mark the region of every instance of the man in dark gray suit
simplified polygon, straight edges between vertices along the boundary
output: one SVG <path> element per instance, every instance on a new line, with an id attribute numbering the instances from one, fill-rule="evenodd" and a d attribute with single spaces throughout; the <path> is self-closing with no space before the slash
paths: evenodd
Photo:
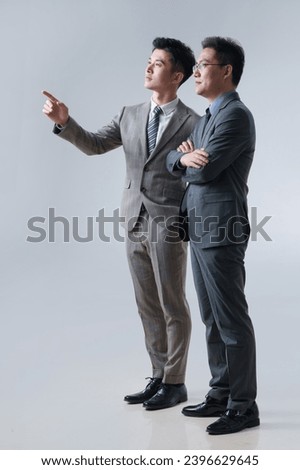
<path id="1" fill-rule="evenodd" d="M 239 431 L 245 428 L 259 425 L 259 415 L 256 403 L 256 365 L 254 332 L 244 292 L 245 279 L 244 258 L 250 231 L 247 213 L 247 181 L 255 147 L 255 125 L 251 113 L 241 101 L 236 90 L 244 67 L 244 52 L 241 46 L 230 38 L 210 37 L 202 42 L 203 49 L 194 70 L 197 94 L 207 98 L 209 105 L 206 115 L 202 117 L 188 140 L 168 155 L 167 164 L 169 171 L 175 175 L 182 174 L 184 181 L 189 183 L 182 204 L 182 210 L 187 212 L 193 272 L 202 319 L 205 324 L 209 364 L 211 372 L 210 389 L 204 402 L 198 405 L 184 407 L 183 415 L 199 417 L 222 416 L 208 427 L 209 434 L 225 434 Z"/>
<path id="2" fill-rule="evenodd" d="M 123 145 L 126 159 L 126 175 L 122 203 L 121 215 L 125 218 L 127 255 L 133 282 L 138 310 L 144 327 L 146 346 L 152 365 L 152 378 L 144 390 L 136 394 L 124 396 L 125 401 L 131 404 L 143 403 L 146 409 L 151 410 L 170 407 L 187 400 L 187 392 L 184 384 L 191 325 L 189 309 L 185 295 L 186 257 L 186 244 L 179 239 L 174 225 L 178 219 L 180 202 L 185 190 L 185 183 L 181 180 L 180 175 L 174 178 L 167 170 L 165 164 L 166 155 L 175 147 L 191 132 L 199 118 L 195 112 L 183 104 L 177 97 L 177 90 L 191 75 L 195 59 L 191 49 L 178 40 L 166 38 L 156 38 L 153 42 L 153 50 L 145 71 L 145 87 L 153 92 L 151 102 L 123 108 L 111 122 L 94 133 L 86 131 L 69 116 L 68 108 L 48 92 L 43 92 L 47 97 L 43 112 L 55 122 L 54 132 L 64 139 L 72 143 L 88 155 L 105 153 Z M 171 242 L 166 242 L 168 236 Z"/>

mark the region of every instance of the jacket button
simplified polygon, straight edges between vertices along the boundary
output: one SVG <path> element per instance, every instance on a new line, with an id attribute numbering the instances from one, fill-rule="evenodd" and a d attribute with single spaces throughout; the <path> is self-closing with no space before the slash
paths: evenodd
<path id="1" fill-rule="evenodd" d="M 146 188 L 144 187 L 142 187 L 141 190 L 141 192 L 145 193 L 146 192 Z"/>

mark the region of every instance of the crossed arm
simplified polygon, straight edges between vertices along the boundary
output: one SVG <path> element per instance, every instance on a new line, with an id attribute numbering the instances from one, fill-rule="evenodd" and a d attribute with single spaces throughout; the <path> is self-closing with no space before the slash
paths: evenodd
<path id="1" fill-rule="evenodd" d="M 187 139 L 189 140 L 183 142 L 177 149 L 177 151 L 183 153 L 179 160 L 181 165 L 185 168 L 189 167 L 194 168 L 200 168 L 206 166 L 209 161 L 209 155 L 203 148 L 199 149 L 194 149 L 194 145 L 191 139 Z"/>
<path id="2" fill-rule="evenodd" d="M 169 153 L 167 160 L 167 167 L 170 172 L 178 171 L 178 163 L 176 167 L 176 162 L 180 162 L 181 171 L 184 171 L 183 176 L 184 180 L 193 183 L 205 183 L 214 179 L 226 168 L 230 166 L 241 154 L 246 158 L 252 158 L 255 144 L 255 131 L 254 122 L 251 114 L 244 109 L 238 108 L 226 113 L 216 123 L 214 132 L 210 137 L 205 148 L 194 149 L 194 142 L 197 142 L 197 127 L 189 139 L 181 144 L 177 149 Z"/>

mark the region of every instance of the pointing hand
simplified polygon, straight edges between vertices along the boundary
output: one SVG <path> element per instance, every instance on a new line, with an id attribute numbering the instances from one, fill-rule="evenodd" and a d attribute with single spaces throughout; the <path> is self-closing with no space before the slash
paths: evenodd
<path id="1" fill-rule="evenodd" d="M 48 98 L 45 103 L 43 109 L 43 113 L 46 115 L 53 121 L 57 124 L 64 126 L 67 122 L 69 118 L 69 114 L 68 109 L 65 104 L 61 102 L 47 91 L 43 91 L 42 94 L 44 95 Z"/>

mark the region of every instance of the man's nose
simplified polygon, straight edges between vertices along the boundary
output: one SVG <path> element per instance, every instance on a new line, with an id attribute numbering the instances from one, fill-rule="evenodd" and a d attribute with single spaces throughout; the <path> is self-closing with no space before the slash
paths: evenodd
<path id="1" fill-rule="evenodd" d="M 146 68 L 147 73 L 148 72 L 152 72 L 153 71 L 153 67 L 152 64 L 148 64 Z"/>

